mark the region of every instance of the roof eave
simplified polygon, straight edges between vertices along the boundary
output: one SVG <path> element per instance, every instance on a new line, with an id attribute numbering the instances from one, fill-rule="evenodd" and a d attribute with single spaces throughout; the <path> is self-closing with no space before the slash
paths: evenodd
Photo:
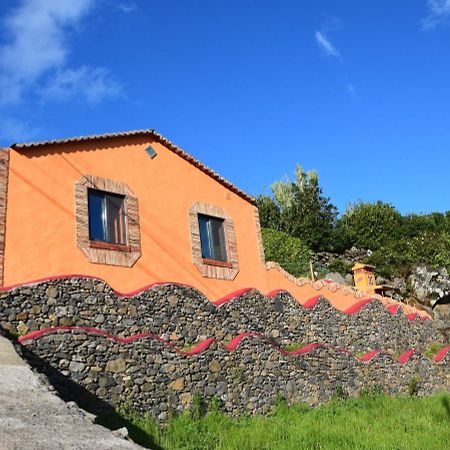
<path id="1" fill-rule="evenodd" d="M 222 177 L 211 169 L 187 153 L 179 147 L 158 133 L 153 129 L 143 129 L 124 132 L 113 133 L 109 133 L 98 135 L 94 135 L 82 136 L 56 140 L 21 143 L 14 143 L 9 147 L 18 151 L 34 150 L 41 147 L 61 145 L 99 140 L 123 138 L 138 136 L 151 136 L 163 145 L 167 147 L 182 158 L 202 171 L 221 184 L 232 192 L 254 205 L 256 204 L 256 200 L 251 196 L 247 194 Z"/>

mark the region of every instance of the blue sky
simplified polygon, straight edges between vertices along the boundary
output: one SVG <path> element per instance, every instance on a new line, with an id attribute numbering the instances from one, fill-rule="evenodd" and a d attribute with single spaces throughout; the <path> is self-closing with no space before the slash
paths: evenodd
<path id="1" fill-rule="evenodd" d="M 270 192 L 270 184 L 286 175 L 293 176 L 296 164 L 318 171 L 325 192 L 343 213 L 348 202 L 381 200 L 392 203 L 403 213 L 449 210 L 450 131 L 450 0 L 163 0 L 8 0 L 0 2 L 0 144 L 146 128 L 153 128 L 253 196 Z"/>

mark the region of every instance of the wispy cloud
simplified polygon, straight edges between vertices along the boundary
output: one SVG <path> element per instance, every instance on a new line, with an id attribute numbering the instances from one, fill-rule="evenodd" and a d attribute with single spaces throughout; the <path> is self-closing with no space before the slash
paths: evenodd
<path id="1" fill-rule="evenodd" d="M 317 43 L 319 47 L 323 50 L 326 55 L 335 57 L 339 57 L 340 53 L 338 49 L 334 46 L 324 32 L 320 31 L 316 31 L 315 34 L 316 43 Z"/>
<path id="2" fill-rule="evenodd" d="M 336 17 L 327 17 L 321 27 L 314 32 L 315 41 L 322 53 L 331 58 L 337 58 L 342 64 L 343 62 L 339 49 L 334 45 L 329 36 L 329 34 L 339 31 L 343 29 L 342 21 Z M 341 83 L 341 89 L 344 88 L 347 95 L 353 100 L 357 100 L 358 98 L 356 87 L 353 83 L 348 82 L 343 85 Z"/>
<path id="3" fill-rule="evenodd" d="M 343 26 L 341 20 L 336 17 L 327 17 L 319 30 L 316 30 L 314 34 L 315 40 L 318 46 L 326 56 L 341 58 L 340 52 L 337 48 L 332 42 L 329 36 L 330 33 L 335 32 L 341 30 Z"/>
<path id="4" fill-rule="evenodd" d="M 119 3 L 117 6 L 121 11 L 125 13 L 129 13 L 133 12 L 137 10 L 137 5 L 133 2 L 130 2 L 126 3 Z"/>
<path id="5" fill-rule="evenodd" d="M 450 18 L 450 0 L 427 0 L 428 16 L 423 19 L 422 24 L 422 29 L 427 30 L 431 29 L 440 24 L 447 22 Z"/>
<path id="6" fill-rule="evenodd" d="M 2 22 L 8 41 L 0 46 L 0 105 L 19 103 L 27 93 L 46 92 L 50 94 L 63 91 L 67 98 L 79 93 L 89 100 L 104 98 L 109 94 L 116 96 L 119 89 L 118 83 L 111 79 L 107 70 L 102 68 L 93 68 L 93 74 L 86 75 L 86 67 L 76 68 L 67 67 L 68 55 L 70 51 L 67 35 L 74 27 L 78 27 L 83 19 L 91 12 L 97 0 L 23 0 Z M 46 80 L 46 88 L 43 90 L 38 87 Z M 53 90 L 50 83 L 55 83 Z"/>
<path id="7" fill-rule="evenodd" d="M 51 101 L 66 101 L 75 98 L 85 100 L 91 104 L 95 104 L 103 100 L 110 98 L 124 97 L 123 86 L 115 80 L 106 68 L 83 66 L 77 69 L 71 69 L 59 70 L 55 75 L 40 92 L 44 99 Z"/>

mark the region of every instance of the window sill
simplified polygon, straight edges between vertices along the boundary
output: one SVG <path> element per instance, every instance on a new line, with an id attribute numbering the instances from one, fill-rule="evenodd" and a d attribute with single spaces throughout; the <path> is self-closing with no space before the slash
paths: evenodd
<path id="1" fill-rule="evenodd" d="M 99 241 L 89 241 L 89 248 L 100 249 L 118 251 L 127 252 L 131 252 L 131 248 L 129 245 L 112 243 Z"/>
<path id="2" fill-rule="evenodd" d="M 203 258 L 202 260 L 203 264 L 214 266 L 229 268 L 232 268 L 232 264 L 231 262 L 223 261 L 208 259 Z"/>

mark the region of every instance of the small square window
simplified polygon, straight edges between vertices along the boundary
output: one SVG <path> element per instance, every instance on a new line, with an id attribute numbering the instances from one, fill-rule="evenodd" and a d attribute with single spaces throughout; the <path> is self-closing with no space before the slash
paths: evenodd
<path id="1" fill-rule="evenodd" d="M 198 215 L 202 258 L 207 259 L 225 262 L 227 261 L 226 241 L 225 240 L 224 225 L 225 221 L 222 219 L 201 214 Z"/>
<path id="2" fill-rule="evenodd" d="M 92 189 L 88 189 L 89 234 L 90 241 L 97 241 L 115 244 L 126 245 L 127 236 L 126 235 L 126 223 L 124 202 L 125 197 L 121 195 L 109 193 L 102 191 Z"/>

